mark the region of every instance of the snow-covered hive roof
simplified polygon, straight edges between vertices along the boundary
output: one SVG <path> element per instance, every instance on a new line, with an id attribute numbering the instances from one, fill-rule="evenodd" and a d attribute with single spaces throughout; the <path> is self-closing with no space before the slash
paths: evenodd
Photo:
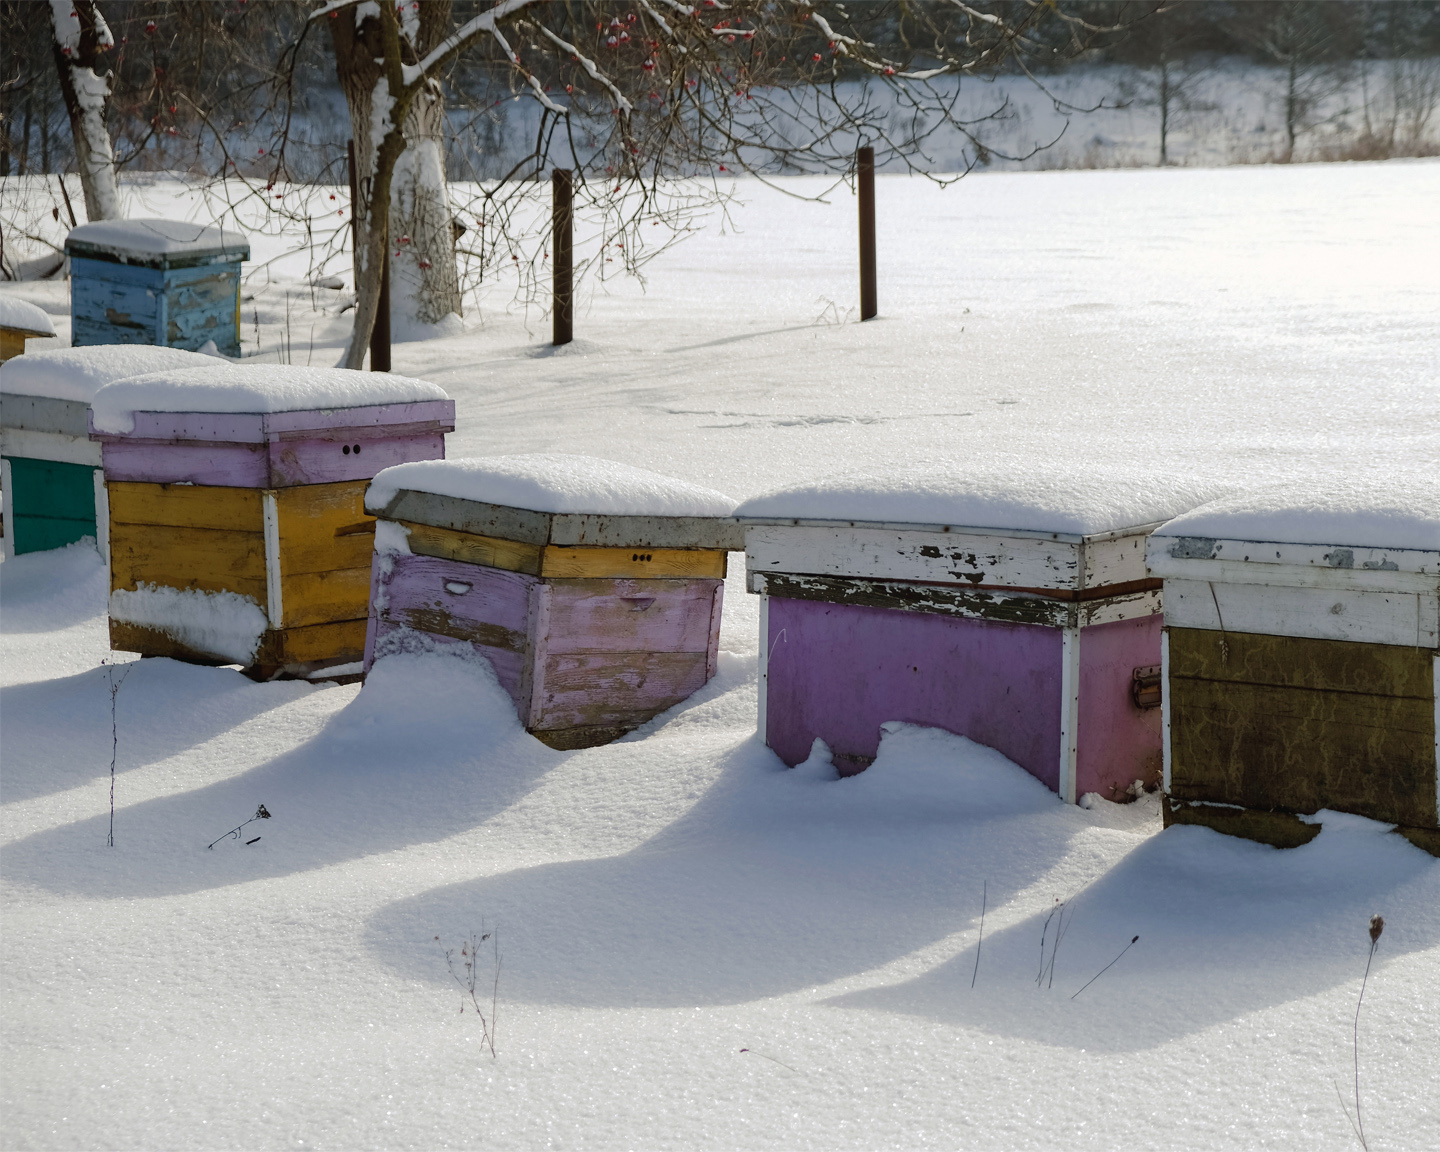
<path id="1" fill-rule="evenodd" d="M 1174 518 L 1155 532 L 1155 536 L 1360 548 L 1440 551 L 1440 475 L 1416 470 L 1369 476 L 1318 477 L 1305 483 L 1290 483 L 1217 499 Z"/>
<path id="2" fill-rule="evenodd" d="M 816 522 L 1034 532 L 1086 536 L 1157 524 L 1224 493 L 1222 485 L 1092 461 L 1037 460 L 1032 458 L 969 455 L 925 460 L 891 468 L 871 467 L 777 490 L 742 503 L 734 514 L 743 521 L 755 523 Z"/>
<path id="3" fill-rule="evenodd" d="M 68 234 L 65 244 L 67 254 L 156 267 L 175 267 L 221 255 L 235 261 L 246 259 L 250 256 L 249 240 L 243 234 L 226 230 L 217 225 L 166 219 L 99 220 L 78 226 Z"/>
<path id="4" fill-rule="evenodd" d="M 159 346 L 137 345 L 102 345 L 76 348 L 29 352 L 0 365 L 0 392 L 90 403 L 99 389 L 115 381 L 140 374 L 185 369 L 229 369 L 230 361 L 185 350 Z"/>
<path id="5" fill-rule="evenodd" d="M 744 547 L 742 530 L 731 515 L 736 502 L 717 491 L 610 460 L 568 454 L 525 454 L 402 464 L 379 471 L 366 494 L 366 509 L 388 519 L 405 520 L 538 545 L 738 550 Z"/>
<path id="6" fill-rule="evenodd" d="M 736 501 L 714 490 L 613 461 L 571 454 L 540 453 L 400 464 L 378 472 L 366 496 L 368 510 L 383 509 L 403 489 L 538 512 L 622 516 L 730 517 Z"/>
<path id="7" fill-rule="evenodd" d="M 119 380 L 100 389 L 93 397 L 93 426 L 96 432 L 124 435 L 134 431 L 136 412 L 171 413 L 258 414 L 339 410 L 432 401 L 450 402 L 445 391 L 433 383 L 397 375 L 344 369 L 279 365 L 226 365 L 209 358 L 198 357 L 206 366 L 183 366 Z"/>
<path id="8" fill-rule="evenodd" d="M 53 322 L 48 314 L 38 306 L 7 294 L 0 296 L 0 328 L 23 333 L 27 335 L 46 336 L 56 336 Z"/>

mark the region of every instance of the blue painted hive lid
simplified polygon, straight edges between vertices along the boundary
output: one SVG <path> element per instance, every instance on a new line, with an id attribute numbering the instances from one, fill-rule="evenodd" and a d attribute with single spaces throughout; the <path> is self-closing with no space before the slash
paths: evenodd
<path id="1" fill-rule="evenodd" d="M 68 256 L 161 269 L 180 268 L 202 264 L 243 261 L 251 256 L 248 239 L 242 234 L 212 224 L 160 219 L 135 219 L 91 222 L 77 227 L 68 234 L 64 247 Z"/>

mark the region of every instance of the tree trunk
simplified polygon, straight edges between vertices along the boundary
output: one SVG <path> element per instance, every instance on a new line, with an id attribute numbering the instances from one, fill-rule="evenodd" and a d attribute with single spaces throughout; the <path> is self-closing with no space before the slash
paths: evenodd
<path id="1" fill-rule="evenodd" d="M 357 183 L 356 328 L 348 363 L 362 360 L 373 322 L 373 310 L 365 312 L 368 279 L 377 295 L 386 241 L 391 244 L 392 308 L 399 311 L 402 323 L 434 323 L 461 309 L 451 218 L 443 159 L 444 107 L 439 91 L 424 91 L 416 98 L 404 120 L 400 149 L 392 159 L 382 189 L 380 178 L 383 129 L 377 129 L 376 104 L 389 105 L 383 62 L 385 51 L 380 19 L 372 13 L 356 24 L 354 6 L 328 21 L 335 50 L 337 75 L 349 109 L 356 154 Z M 404 44 L 405 63 L 414 63 L 413 49 L 426 53 L 451 30 L 450 0 L 434 0 L 419 6 L 418 20 L 406 21 L 413 42 Z M 376 204 L 389 203 L 388 227 L 376 228 Z"/>
<path id="2" fill-rule="evenodd" d="M 94 69 L 101 53 L 113 45 L 112 35 L 92 0 L 50 0 L 55 37 L 53 47 L 60 84 L 71 125 L 88 218 L 92 221 L 121 218 L 113 152 L 105 120 L 106 106 L 110 89 L 110 75 L 99 76 Z"/>

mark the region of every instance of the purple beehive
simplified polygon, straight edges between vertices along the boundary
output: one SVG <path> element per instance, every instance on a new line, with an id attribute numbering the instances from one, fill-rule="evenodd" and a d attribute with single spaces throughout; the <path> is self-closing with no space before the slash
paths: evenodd
<path id="1" fill-rule="evenodd" d="M 785 511 L 812 512 L 817 502 L 780 494 L 744 505 L 736 513 L 746 529 L 748 588 L 761 596 L 760 730 L 767 744 L 789 765 L 808 758 L 815 738 L 823 740 L 842 776 L 864 771 L 877 754 L 882 723 L 896 721 L 938 727 L 995 747 L 1071 802 L 1088 792 L 1119 800 L 1140 780 L 1155 787 L 1161 772 L 1160 670 L 1162 621 L 1159 582 L 1147 577 L 1144 540 L 1159 520 L 1103 532 L 1008 529 L 951 524 L 784 516 Z M 1054 516 L 1058 524 L 1076 527 L 1076 517 Z M 833 511 L 836 493 L 826 493 L 824 502 Z"/>
<path id="2" fill-rule="evenodd" d="M 577 748 L 608 742 L 682 701 L 714 676 L 727 551 L 742 545 L 730 500 L 714 492 L 616 464 L 579 457 L 537 455 L 403 465 L 378 475 L 366 498 L 367 510 L 379 516 L 365 666 L 392 647 L 403 650 L 418 636 L 425 645 L 463 646 L 489 660 L 527 730 L 555 748 Z"/>

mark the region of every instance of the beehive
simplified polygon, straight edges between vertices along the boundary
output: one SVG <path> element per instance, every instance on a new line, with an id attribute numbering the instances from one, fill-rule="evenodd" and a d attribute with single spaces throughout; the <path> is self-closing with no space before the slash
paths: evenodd
<path id="1" fill-rule="evenodd" d="M 1159 585 L 1144 569 L 1144 541 L 1153 524 L 1091 534 L 906 523 L 820 521 L 749 514 L 744 506 L 748 589 L 761 596 L 760 730 L 767 744 L 789 765 L 806 760 L 817 737 L 825 742 L 841 775 L 863 771 L 877 754 L 882 723 L 896 721 L 939 727 L 996 748 L 1071 802 L 1088 792 L 1120 800 L 1137 780 L 1159 782 L 1161 754 L 1159 676 L 1161 627 Z"/>
<path id="2" fill-rule="evenodd" d="M 1165 823 L 1199 824 L 1284 847 L 1305 843 L 1321 829 L 1313 814 L 1325 809 L 1353 813 L 1393 824 L 1418 844 L 1440 855 L 1437 688 L 1440 684 L 1440 538 L 1428 546 L 1390 547 L 1342 542 L 1322 543 L 1226 538 L 1225 525 L 1212 517 L 1199 530 L 1182 520 L 1151 539 L 1149 568 L 1165 582 Z"/>
<path id="3" fill-rule="evenodd" d="M 738 527 L 727 515 L 734 503 L 715 493 L 617 465 L 574 457 L 540 456 L 445 462 L 448 473 L 431 466 L 401 468 L 378 477 L 368 507 L 379 515 L 367 667 L 404 633 L 418 633 L 443 646 L 464 645 L 489 659 L 527 730 L 554 748 L 578 748 L 609 742 L 685 699 L 715 674 L 727 552 L 741 543 Z M 517 474 L 532 482 L 526 488 L 513 483 Z"/>
<path id="4" fill-rule="evenodd" d="M 52 338 L 56 336 L 53 322 L 45 311 L 32 303 L 7 296 L 0 296 L 0 364 L 24 353 L 27 340 L 35 338 Z"/>
<path id="5" fill-rule="evenodd" d="M 0 366 L 0 457 L 3 461 L 4 523 L 7 556 L 64 546 L 86 537 L 96 538 L 102 554 L 107 555 L 105 498 L 100 445 L 88 440 L 90 400 L 100 387 L 124 376 L 165 368 L 220 365 L 224 362 L 171 348 L 106 347 L 28 352 Z"/>
<path id="6" fill-rule="evenodd" d="M 64 243 L 71 270 L 72 344 L 77 347 L 104 344 L 145 344 L 197 350 L 212 342 L 221 354 L 240 356 L 240 276 L 242 262 L 250 257 L 246 237 L 218 227 L 170 220 L 145 219 L 94 222 L 72 229 Z"/>
<path id="7" fill-rule="evenodd" d="M 454 428 L 454 405 L 433 385 L 388 375 L 268 366 L 177 373 L 118 382 L 97 393 L 91 435 L 101 443 L 109 496 L 110 634 L 116 649 L 204 662 L 246 664 L 256 676 L 305 675 L 350 664 L 357 673 L 364 652 L 374 521 L 364 510 L 364 491 L 372 475 L 389 464 L 444 457 L 444 434 Z"/>

